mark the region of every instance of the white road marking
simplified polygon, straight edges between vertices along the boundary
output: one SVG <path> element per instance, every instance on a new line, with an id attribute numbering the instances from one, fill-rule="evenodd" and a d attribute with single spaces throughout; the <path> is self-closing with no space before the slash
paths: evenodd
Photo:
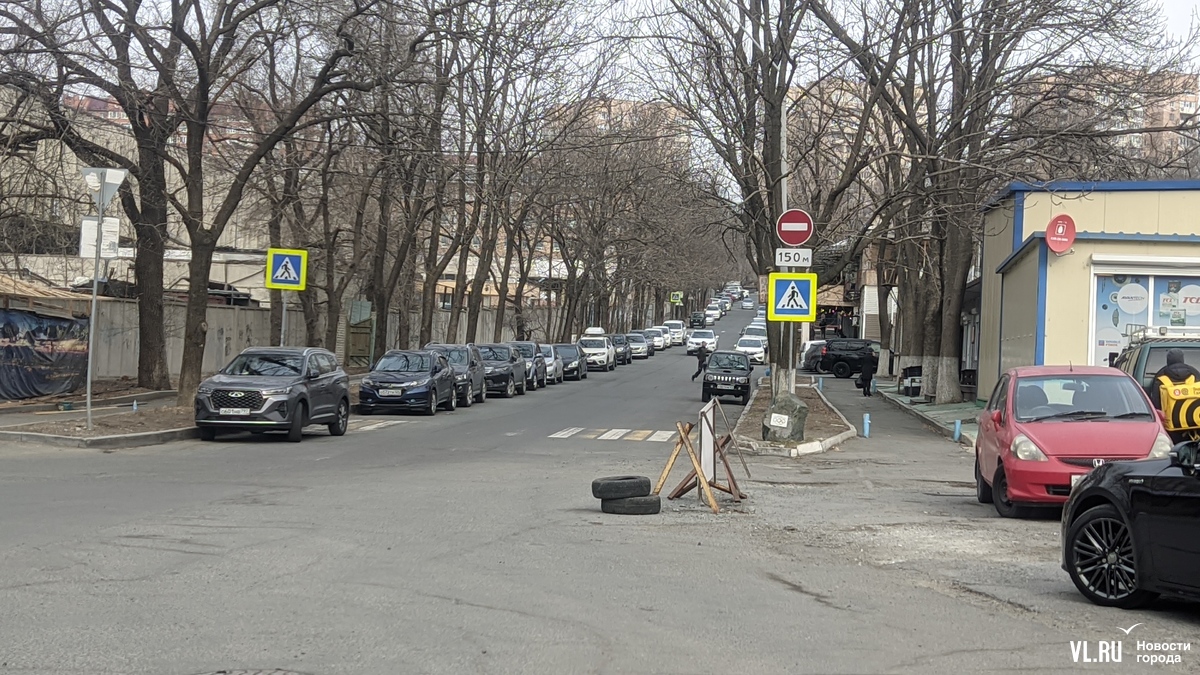
<path id="1" fill-rule="evenodd" d="M 391 421 L 385 421 L 372 424 L 359 428 L 358 431 L 366 431 L 377 430 L 396 425 L 410 423 L 406 420 L 395 420 Z"/>
<path id="2" fill-rule="evenodd" d="M 657 431 L 647 439 L 650 442 L 665 442 L 670 440 L 677 433 L 674 431 Z"/>
<path id="3" fill-rule="evenodd" d="M 584 430 L 584 428 L 573 427 L 565 429 L 550 435 L 549 438 L 568 438 Z"/>
<path id="4" fill-rule="evenodd" d="M 633 429 L 612 429 L 599 436 L 599 440 L 617 440 Z"/>

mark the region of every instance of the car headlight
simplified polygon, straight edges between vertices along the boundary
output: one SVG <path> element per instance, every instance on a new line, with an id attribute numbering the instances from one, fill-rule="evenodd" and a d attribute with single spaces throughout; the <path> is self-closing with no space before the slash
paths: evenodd
<path id="1" fill-rule="evenodd" d="M 748 384 L 749 380 L 749 378 L 745 377 L 739 377 L 738 380 L 737 380 L 739 384 Z"/>
<path id="2" fill-rule="evenodd" d="M 456 381 L 461 382 L 466 381 L 469 379 L 469 375 L 465 373 L 461 374 L 459 374 L 455 376 Z"/>
<path id="3" fill-rule="evenodd" d="M 210 385 L 201 384 L 197 390 L 197 394 L 201 394 L 206 395 L 213 393 L 214 388 Z"/>
<path id="4" fill-rule="evenodd" d="M 485 367 L 485 374 L 493 374 L 496 370 L 494 367 Z"/>
<path id="5" fill-rule="evenodd" d="M 1040 448 L 1025 436 L 1019 434 L 1014 439 L 1010 447 L 1013 454 L 1019 459 L 1027 461 L 1048 461 L 1047 457 Z"/>
<path id="6" fill-rule="evenodd" d="M 1150 452 L 1147 458 L 1160 459 L 1168 457 L 1173 445 L 1172 440 L 1165 434 L 1160 431 L 1157 437 L 1153 444 Z"/>
<path id="7" fill-rule="evenodd" d="M 377 384 L 372 378 L 368 377 L 364 377 L 359 383 L 366 386 L 373 387 Z"/>
<path id="8" fill-rule="evenodd" d="M 706 382 L 707 381 L 716 381 L 716 379 L 714 376 L 706 374 L 704 378 Z"/>
<path id="9" fill-rule="evenodd" d="M 410 387 L 420 387 L 428 385 L 431 381 L 431 378 L 424 378 L 422 379 L 413 381 L 406 384 L 405 386 Z"/>
<path id="10" fill-rule="evenodd" d="M 284 387 L 262 390 L 261 393 L 263 397 L 278 396 L 285 396 L 289 394 L 291 390 L 290 386 Z"/>

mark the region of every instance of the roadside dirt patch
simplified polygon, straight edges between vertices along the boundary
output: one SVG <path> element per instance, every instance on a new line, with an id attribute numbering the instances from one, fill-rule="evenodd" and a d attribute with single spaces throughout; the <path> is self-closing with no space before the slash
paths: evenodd
<path id="1" fill-rule="evenodd" d="M 86 420 L 80 419 L 50 421 L 11 427 L 5 427 L 5 431 L 25 432 L 77 437 L 95 437 L 179 429 L 194 426 L 194 410 L 190 407 L 172 407 L 141 410 L 137 412 L 122 413 L 93 417 L 93 429 L 89 432 L 86 427 Z"/>
<path id="2" fill-rule="evenodd" d="M 797 387 L 796 395 L 808 405 L 809 412 L 805 427 L 805 440 L 810 441 L 827 439 L 848 429 L 837 415 L 812 387 Z M 769 407 L 771 399 L 770 381 L 765 381 L 758 388 L 758 394 L 738 423 L 737 433 L 753 439 L 761 439 L 761 423 Z"/>
<path id="3" fill-rule="evenodd" d="M 95 399 L 100 400 L 111 397 L 142 394 L 154 391 L 149 389 L 138 387 L 135 379 L 129 378 L 98 380 L 93 383 L 93 394 Z M 66 401 L 83 401 L 85 393 L 82 386 L 77 390 L 69 393 L 7 401 L 0 401 L 0 409 L 16 408 L 36 404 L 56 404 Z"/>

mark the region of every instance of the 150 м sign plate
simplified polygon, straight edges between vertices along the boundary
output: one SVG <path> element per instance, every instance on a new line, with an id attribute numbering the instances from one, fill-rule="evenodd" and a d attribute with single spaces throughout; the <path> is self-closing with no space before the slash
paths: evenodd
<path id="1" fill-rule="evenodd" d="M 812 249 L 804 248 L 778 248 L 775 252 L 775 265 L 778 267 L 811 267 L 812 263 Z"/>

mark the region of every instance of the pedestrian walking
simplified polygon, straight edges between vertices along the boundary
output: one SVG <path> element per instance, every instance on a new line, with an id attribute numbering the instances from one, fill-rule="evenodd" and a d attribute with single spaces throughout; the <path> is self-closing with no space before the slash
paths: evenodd
<path id="1" fill-rule="evenodd" d="M 707 360 L 709 353 L 706 342 L 702 342 L 697 351 L 698 368 L 691 378 L 693 382 L 700 374 L 706 370 L 707 366 Z"/>
<path id="2" fill-rule="evenodd" d="M 859 380 L 860 382 L 862 391 L 864 396 L 868 397 L 872 397 L 872 385 L 873 379 L 876 369 L 875 357 L 873 353 L 869 353 L 864 358 Z"/>
<path id="3" fill-rule="evenodd" d="M 1185 362 L 1184 352 L 1177 348 L 1171 348 L 1166 355 L 1166 365 L 1156 372 L 1152 381 L 1146 390 L 1153 405 L 1164 413 L 1167 421 L 1167 428 L 1173 442 L 1178 443 L 1191 439 L 1198 430 L 1193 427 L 1194 421 L 1185 419 L 1182 409 L 1182 401 L 1173 396 L 1172 392 L 1163 390 L 1171 388 L 1175 385 L 1200 383 L 1200 371 Z"/>

